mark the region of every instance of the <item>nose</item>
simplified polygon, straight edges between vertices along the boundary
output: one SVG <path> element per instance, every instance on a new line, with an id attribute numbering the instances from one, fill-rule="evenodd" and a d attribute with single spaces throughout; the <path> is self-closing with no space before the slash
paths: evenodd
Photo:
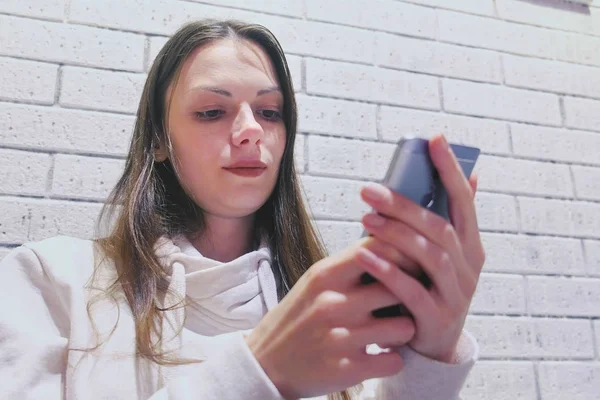
<path id="1" fill-rule="evenodd" d="M 235 146 L 241 146 L 247 144 L 258 144 L 262 140 L 264 132 L 262 127 L 255 118 L 253 110 L 246 102 L 240 108 L 233 125 L 232 139 Z"/>

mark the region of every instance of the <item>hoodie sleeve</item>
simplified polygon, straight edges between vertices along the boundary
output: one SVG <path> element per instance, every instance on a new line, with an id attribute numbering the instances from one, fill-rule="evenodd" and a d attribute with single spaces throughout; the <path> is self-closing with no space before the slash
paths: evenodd
<path id="1" fill-rule="evenodd" d="M 242 332 L 236 332 L 231 334 L 219 335 L 213 343 L 214 352 L 203 362 L 194 366 L 193 370 L 180 377 L 173 378 L 167 385 L 152 396 L 149 400 L 194 400 L 198 399 L 213 400 L 244 398 L 249 399 L 264 399 L 283 400 L 282 396 L 262 368 L 247 345 Z"/>
<path id="2" fill-rule="evenodd" d="M 68 326 L 64 310 L 57 296 L 35 253 L 26 247 L 19 247 L 8 254 L 0 263 L 0 301 L 2 308 L 0 315 L 0 387 L 0 398 L 5 399 L 30 398 L 40 398 L 57 399 L 63 397 L 64 375 L 66 368 L 66 352 L 68 341 L 65 332 Z"/>
<path id="3" fill-rule="evenodd" d="M 406 345 L 397 350 L 402 357 L 405 365 L 401 372 L 393 376 L 379 379 L 375 379 L 365 382 L 362 399 L 393 400 L 413 400 L 417 399 L 440 400 L 459 400 L 460 392 L 468 376 L 478 357 L 478 345 L 473 336 L 464 329 L 458 344 L 456 362 L 452 364 L 444 363 L 422 356 Z"/>

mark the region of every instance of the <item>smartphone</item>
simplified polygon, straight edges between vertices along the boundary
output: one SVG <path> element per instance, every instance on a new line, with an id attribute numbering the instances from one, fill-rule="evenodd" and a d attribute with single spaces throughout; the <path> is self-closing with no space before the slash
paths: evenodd
<path id="1" fill-rule="evenodd" d="M 442 183 L 439 175 L 430 158 L 428 148 L 428 140 L 414 137 L 409 136 L 401 138 L 398 143 L 384 179 L 382 183 L 389 188 L 406 197 L 449 221 L 448 194 Z M 449 143 L 466 177 L 470 177 L 480 152 L 479 148 Z M 410 315 L 409 311 L 401 304 L 372 311 L 373 315 L 378 318 Z M 419 279 L 426 288 L 432 284 L 428 276 L 423 272 Z M 374 278 L 366 273 L 361 276 L 361 283 L 366 284 L 375 282 Z M 363 237 L 369 234 L 363 231 Z"/>

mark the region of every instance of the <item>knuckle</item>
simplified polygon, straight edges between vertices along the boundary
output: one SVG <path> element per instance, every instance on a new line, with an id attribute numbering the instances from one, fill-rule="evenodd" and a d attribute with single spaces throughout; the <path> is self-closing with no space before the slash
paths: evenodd
<path id="1" fill-rule="evenodd" d="M 426 290 L 421 286 L 421 284 L 415 281 L 412 285 L 408 286 L 411 288 L 406 292 L 406 302 L 413 305 L 420 304 L 423 302 L 426 294 Z"/>
<path id="2" fill-rule="evenodd" d="M 442 242 L 447 246 L 456 246 L 458 243 L 458 237 L 455 228 L 448 222 L 444 220 L 441 224 L 440 231 L 440 237 Z"/>
<path id="3" fill-rule="evenodd" d="M 325 321 L 332 321 L 336 314 L 336 310 L 343 301 L 341 294 L 331 291 L 324 291 L 318 295 L 315 299 L 314 304 L 314 313 L 318 320 Z"/>
<path id="4" fill-rule="evenodd" d="M 308 279 L 311 283 L 311 285 L 319 287 L 326 281 L 330 274 L 330 269 L 329 265 L 325 259 L 312 266 L 308 271 Z"/>

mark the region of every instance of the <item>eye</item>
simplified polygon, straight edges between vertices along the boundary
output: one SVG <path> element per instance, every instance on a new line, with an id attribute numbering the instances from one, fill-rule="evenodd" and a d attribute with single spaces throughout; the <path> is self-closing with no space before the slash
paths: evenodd
<path id="1" fill-rule="evenodd" d="M 259 115 L 265 119 L 265 120 L 272 121 L 278 121 L 282 119 L 282 116 L 280 112 L 276 110 L 266 109 L 258 111 Z"/>
<path id="2" fill-rule="evenodd" d="M 218 118 L 224 114 L 225 112 L 222 110 L 216 109 L 212 109 L 214 110 L 209 110 L 200 112 L 196 112 L 196 115 L 198 119 L 205 120 L 214 120 Z"/>

